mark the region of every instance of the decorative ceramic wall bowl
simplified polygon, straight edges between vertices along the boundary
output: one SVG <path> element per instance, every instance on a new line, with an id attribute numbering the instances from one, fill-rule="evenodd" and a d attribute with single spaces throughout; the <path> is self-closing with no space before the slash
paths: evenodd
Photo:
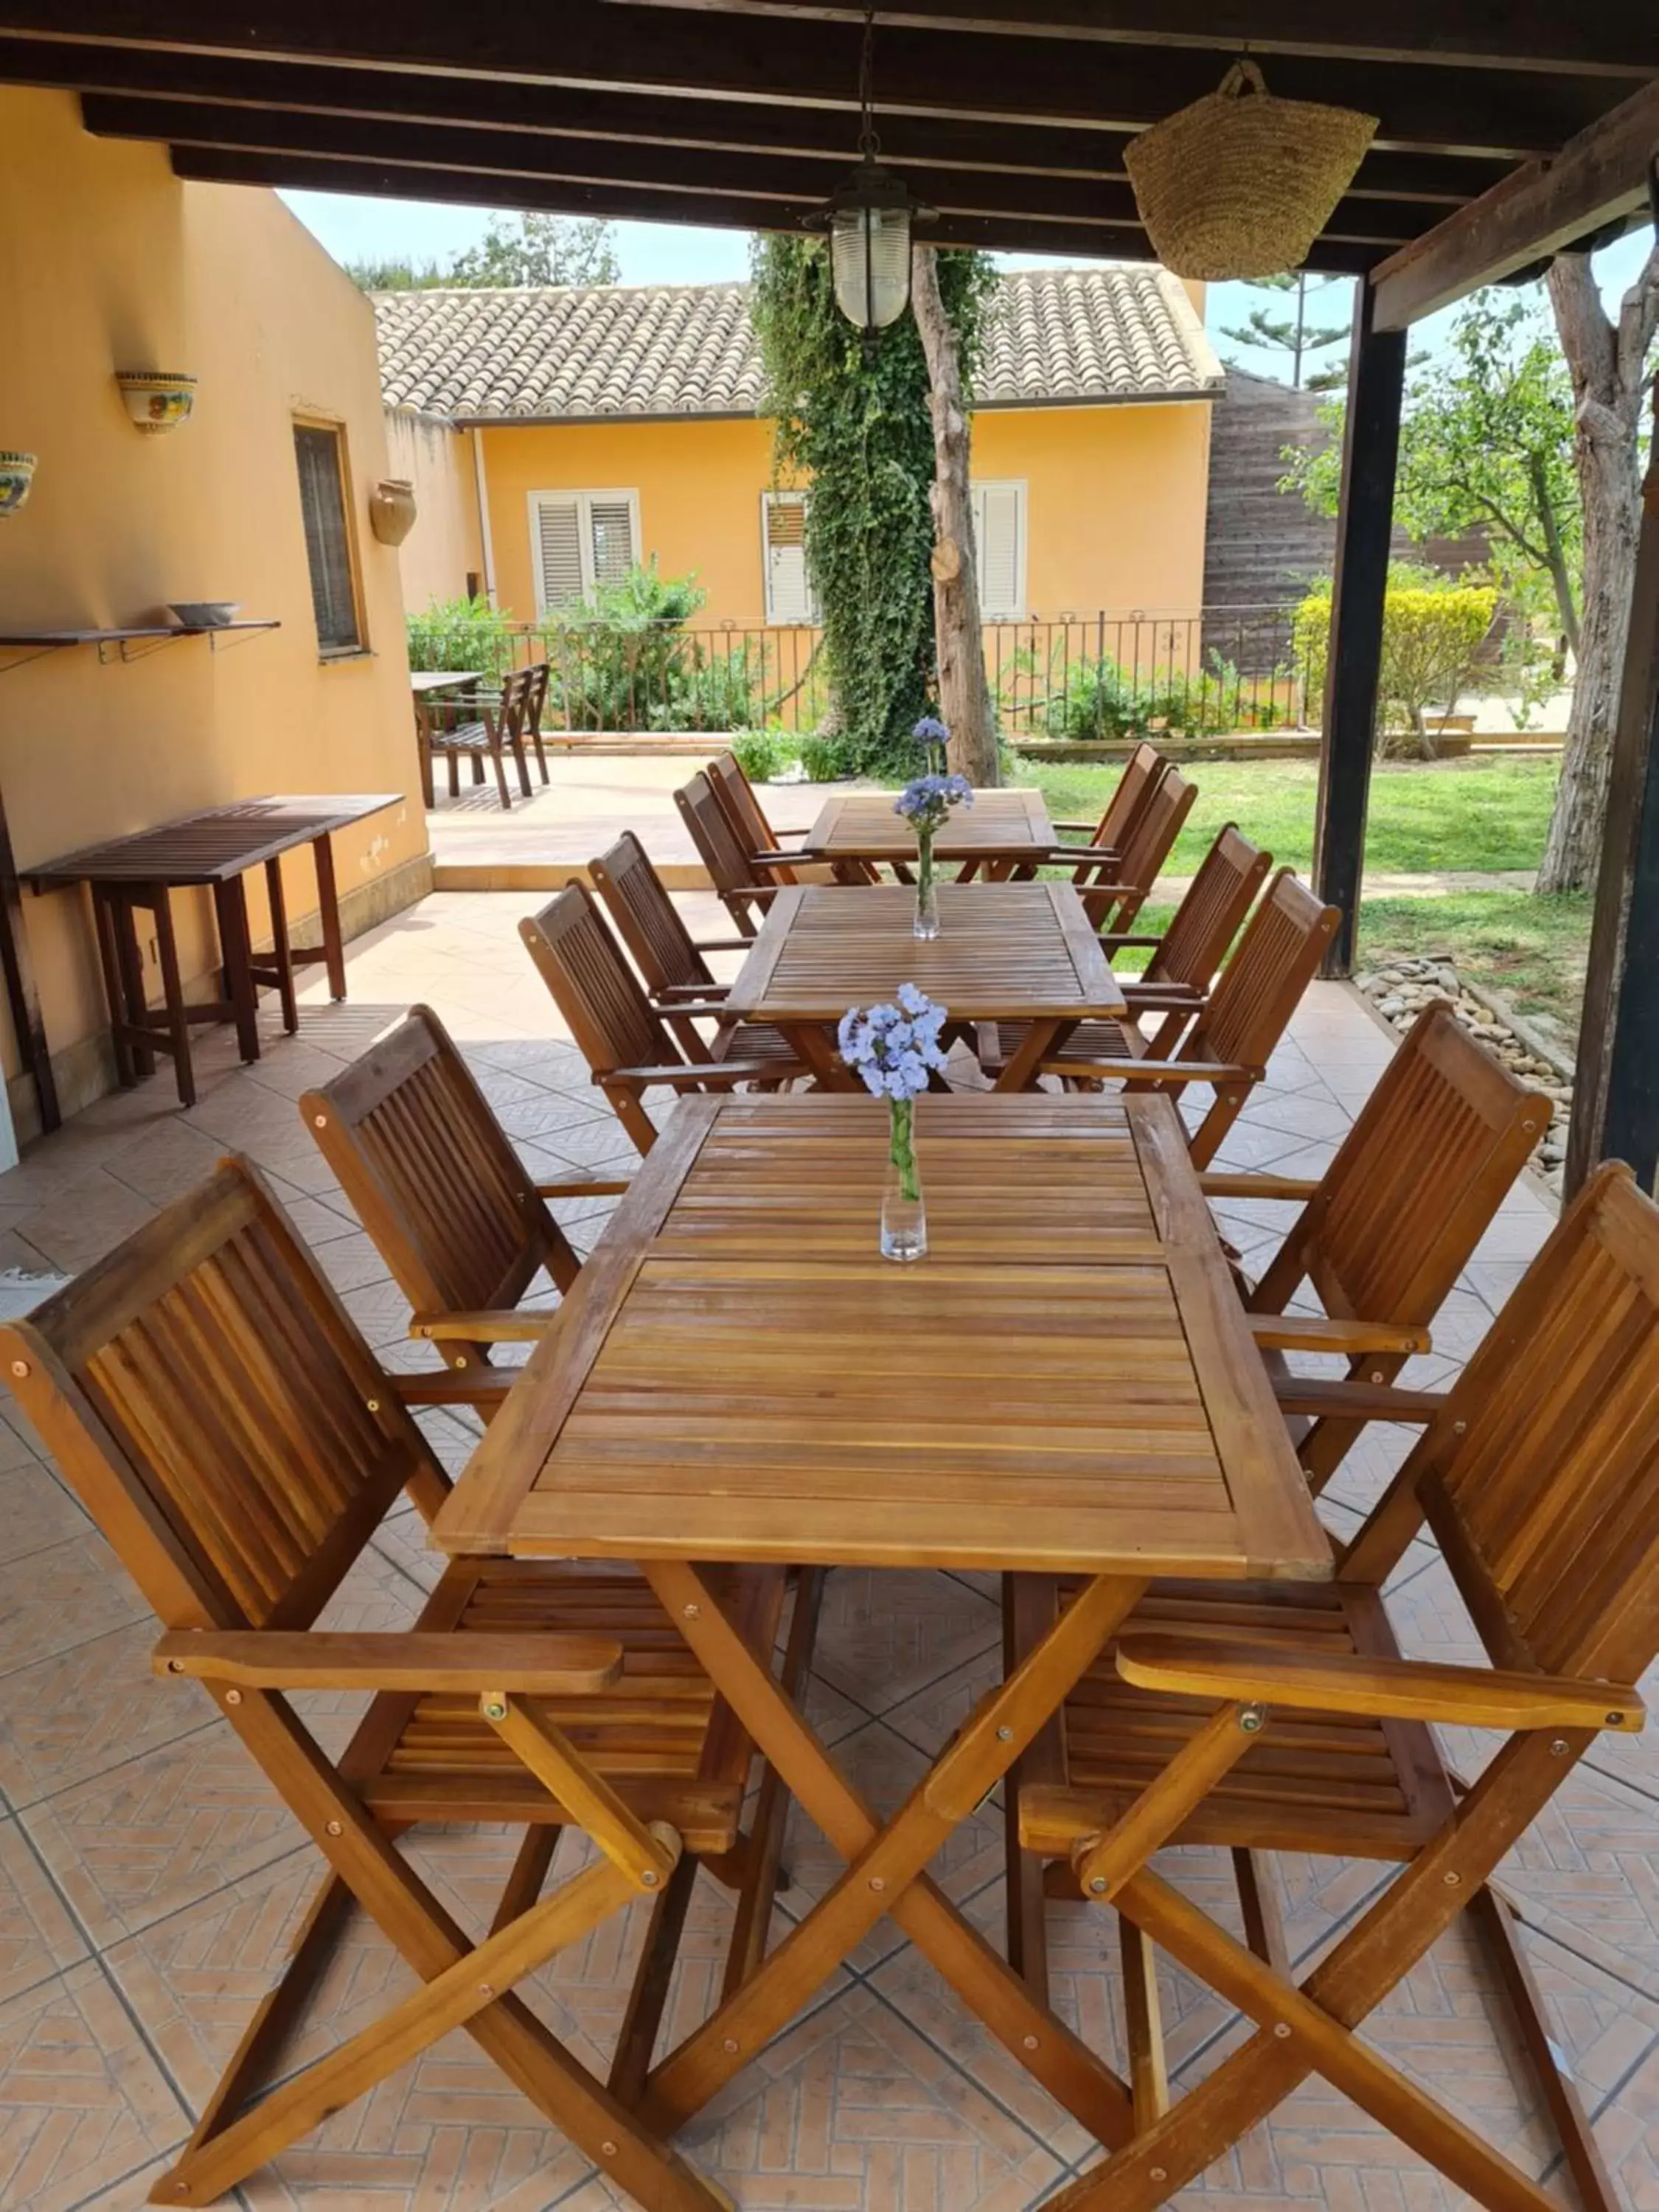
<path id="1" fill-rule="evenodd" d="M 240 609 L 240 602 L 188 602 L 185 603 L 169 603 L 168 610 L 183 627 L 188 629 L 209 629 L 226 626 L 234 620 Z"/>
<path id="2" fill-rule="evenodd" d="M 0 518 L 19 512 L 27 500 L 37 462 L 34 454 L 12 450 L 0 450 Z"/>
<path id="3" fill-rule="evenodd" d="M 189 416 L 193 404 L 197 380 L 190 374 L 161 372 L 116 372 L 116 379 L 131 417 L 141 432 L 152 434 L 172 430 Z"/>

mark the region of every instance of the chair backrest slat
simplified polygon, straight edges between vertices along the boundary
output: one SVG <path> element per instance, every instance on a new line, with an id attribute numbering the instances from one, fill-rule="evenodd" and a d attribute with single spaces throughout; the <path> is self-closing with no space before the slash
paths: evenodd
<path id="1" fill-rule="evenodd" d="M 675 793 L 676 800 L 716 890 L 723 895 L 754 889 L 761 881 L 741 841 L 737 836 L 706 772 L 699 771 Z"/>
<path id="2" fill-rule="evenodd" d="M 416 1006 L 393 1030 L 330 1084 L 302 1096 L 300 1112 L 400 1288 L 416 1310 L 473 1310 L 514 1305 L 543 1266 L 562 1290 L 574 1282 L 580 1264 L 452 1038 L 430 1008 Z"/>
<path id="3" fill-rule="evenodd" d="M 1324 906 L 1287 866 L 1279 870 L 1219 975 L 1204 1016 L 1178 1055 L 1182 1058 L 1264 1066 L 1279 1041 L 1307 987 L 1316 975 L 1339 918 L 1338 908 Z"/>
<path id="4" fill-rule="evenodd" d="M 597 1076 L 621 1066 L 682 1064 L 685 1058 L 652 1007 L 645 992 L 612 935 L 592 893 L 581 884 L 572 884 L 535 915 L 520 921 L 520 934 L 580 1048 Z"/>
<path id="5" fill-rule="evenodd" d="M 307 1626 L 321 1607 L 405 1483 L 443 1480 L 419 1431 L 387 1388 L 379 1366 L 282 1211 L 246 1162 L 232 1159 L 30 1316 L 0 1331 L 12 1386 L 150 1603 L 169 1626 Z"/>
<path id="6" fill-rule="evenodd" d="M 715 981 L 641 843 L 633 832 L 626 831 L 606 853 L 591 864 L 589 872 L 615 927 L 650 991 L 659 993 L 678 988 L 711 988 Z"/>
<path id="7" fill-rule="evenodd" d="M 1272 866 L 1272 856 L 1252 844 L 1231 823 L 1221 829 L 1184 895 L 1146 972 L 1146 981 L 1178 982 L 1206 990 Z"/>
<path id="8" fill-rule="evenodd" d="M 1659 1211 L 1618 1163 L 1596 1171 L 1570 1206 L 1352 1549 L 1354 1571 L 1380 1579 L 1425 1513 L 1466 1604 L 1498 1662 L 1617 1681 L 1635 1681 L 1659 1653 Z"/>

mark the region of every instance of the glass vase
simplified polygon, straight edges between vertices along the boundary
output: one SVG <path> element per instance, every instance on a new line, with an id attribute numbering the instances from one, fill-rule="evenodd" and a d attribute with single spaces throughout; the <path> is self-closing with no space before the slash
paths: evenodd
<path id="1" fill-rule="evenodd" d="M 927 1248 L 926 1212 L 915 1147 L 914 1100 L 889 1100 L 890 1146 L 881 1205 L 880 1248 L 883 1257 L 904 1264 L 924 1257 Z"/>
<path id="2" fill-rule="evenodd" d="M 918 854 L 913 933 L 917 939 L 930 940 L 939 938 L 940 927 L 932 831 L 918 830 Z"/>

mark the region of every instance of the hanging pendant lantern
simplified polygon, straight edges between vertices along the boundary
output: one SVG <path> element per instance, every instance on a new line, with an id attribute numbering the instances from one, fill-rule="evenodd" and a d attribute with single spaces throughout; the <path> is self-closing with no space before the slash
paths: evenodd
<path id="1" fill-rule="evenodd" d="M 830 234 L 833 281 L 837 306 L 849 321 L 869 335 L 888 326 L 902 315 L 909 299 L 911 201 L 900 180 L 867 155 L 830 199 Z"/>
<path id="2" fill-rule="evenodd" d="M 872 91 L 874 13 L 866 15 L 860 66 L 860 162 L 813 221 L 829 229 L 835 299 L 841 312 L 863 334 L 867 352 L 872 351 L 878 333 L 902 316 L 910 296 L 912 221 L 921 212 L 899 179 L 878 161 L 879 144 L 873 122 Z"/>

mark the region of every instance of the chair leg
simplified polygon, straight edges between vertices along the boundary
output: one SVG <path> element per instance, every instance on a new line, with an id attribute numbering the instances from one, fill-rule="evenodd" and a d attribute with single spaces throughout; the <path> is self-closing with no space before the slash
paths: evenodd
<path id="1" fill-rule="evenodd" d="M 498 741 L 491 745 L 490 751 L 501 805 L 504 811 L 511 811 L 512 802 L 508 788 L 504 749 Z M 529 796 L 527 789 L 525 795 Z"/>
<path id="2" fill-rule="evenodd" d="M 740 1988 L 764 1955 L 775 1898 L 781 1884 L 781 1855 L 790 1796 L 781 1778 L 769 1761 L 763 1771 L 750 1842 L 750 1855 L 739 1897 L 725 1969 L 722 2001 Z M 811 1568 L 801 1571 L 780 1681 L 787 1695 L 798 1701 L 810 1666 L 826 1579 L 824 1569 Z"/>
<path id="3" fill-rule="evenodd" d="M 640 2102 L 660 2029 L 687 1911 L 696 1881 L 697 1861 L 688 1854 L 683 1856 L 653 1907 L 643 1948 L 608 2075 L 607 2089 L 631 2109 Z"/>
<path id="4" fill-rule="evenodd" d="M 647 1154 L 656 1141 L 658 1133 L 639 1096 L 618 1087 L 604 1085 L 605 1093 L 622 1125 L 642 1157 Z"/>
<path id="5" fill-rule="evenodd" d="M 1497 1967 L 1528 2061 L 1557 2132 L 1566 2164 L 1584 2212 L 1620 2212 L 1620 2198 L 1602 2158 L 1573 2078 L 1559 2060 L 1559 2047 L 1549 2030 L 1546 2004 L 1505 1901 L 1487 1885 L 1472 1899 L 1468 1911 Z"/>
<path id="6" fill-rule="evenodd" d="M 1018 1830 L 1019 1797 L 1023 1788 L 1064 1779 L 1064 1759 L 1060 1722 L 1049 1722 L 1010 1772 L 1004 1784 L 1005 1856 L 1007 1914 L 1006 1947 L 1009 1963 L 1039 2002 L 1047 2004 L 1048 1986 L 1046 1899 L 1042 1863 L 1021 1844 Z M 1009 1674 L 1043 1639 L 1057 1617 L 1059 1587 L 1052 1577 L 1006 1575 L 1002 1581 L 1002 1620 L 1005 1672 Z"/>
<path id="7" fill-rule="evenodd" d="M 496 1934 L 533 1905 L 539 1899 L 564 1830 L 554 1825 L 529 1826 L 492 1920 L 490 1933 Z"/>

